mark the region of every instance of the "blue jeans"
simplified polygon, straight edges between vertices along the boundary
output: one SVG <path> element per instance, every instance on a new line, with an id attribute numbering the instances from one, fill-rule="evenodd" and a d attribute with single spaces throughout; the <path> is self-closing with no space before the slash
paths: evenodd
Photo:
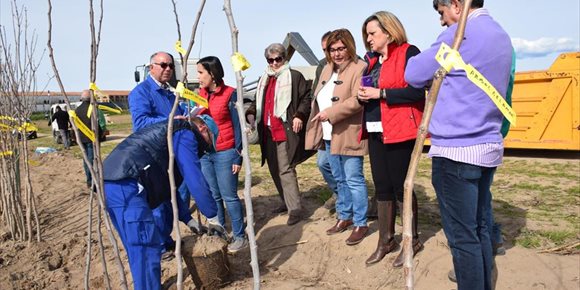
<path id="1" fill-rule="evenodd" d="M 154 221 L 152 211 L 149 207 L 146 198 L 147 194 L 144 190 L 140 195 L 138 192 L 137 180 L 133 179 L 125 179 L 118 181 L 108 181 L 104 183 L 104 188 L 106 199 L 106 207 L 111 219 L 113 225 L 117 231 L 128 256 L 130 269 L 133 277 L 134 289 L 161 289 L 161 263 L 162 239 L 161 234 Z"/>
<path id="2" fill-rule="evenodd" d="M 70 147 L 69 130 L 67 129 L 59 129 L 59 130 L 63 144 L 65 149 L 69 149 Z"/>
<path id="3" fill-rule="evenodd" d="M 230 217 L 234 238 L 245 238 L 242 205 L 237 192 L 238 174 L 232 174 L 232 168 L 235 159 L 239 156 L 235 149 L 228 150 L 205 154 L 201 159 L 201 166 L 204 177 L 208 183 L 214 199 L 216 202 L 218 210 L 218 217 L 222 225 L 225 225 L 225 216 L 224 203 Z"/>
<path id="4" fill-rule="evenodd" d="M 325 141 L 328 158 L 334 178 L 337 181 L 338 193 L 336 204 L 336 210 L 339 220 L 348 220 L 352 219 L 355 226 L 367 226 L 367 219 L 366 215 L 368 207 L 368 193 L 366 183 L 363 172 L 363 156 L 330 155 L 331 141 Z"/>
<path id="5" fill-rule="evenodd" d="M 451 251 L 457 280 L 458 290 L 483 290 L 492 288 L 491 278 L 493 258 L 492 253 L 492 246 L 490 237 L 491 195 L 490 188 L 496 168 L 487 168 L 454 161 L 446 158 L 434 157 L 432 161 L 432 183 L 436 192 L 440 208 L 442 223 Z"/>
<path id="6" fill-rule="evenodd" d="M 92 164 L 94 156 L 93 147 L 93 143 L 91 142 L 87 142 L 89 143 L 82 143 L 82 145 L 86 152 L 87 156 L 88 159 L 92 167 Z M 83 160 L 83 166 L 86 177 L 86 182 L 88 186 L 92 186 L 92 181 L 91 174 L 89 170 L 89 168 L 85 162 Z"/>
<path id="7" fill-rule="evenodd" d="M 329 154 L 326 150 L 318 150 L 317 157 L 317 165 L 321 173 L 329 188 L 333 193 L 333 194 L 337 194 L 338 192 L 337 183 L 332 173 L 330 165 L 328 158 Z"/>

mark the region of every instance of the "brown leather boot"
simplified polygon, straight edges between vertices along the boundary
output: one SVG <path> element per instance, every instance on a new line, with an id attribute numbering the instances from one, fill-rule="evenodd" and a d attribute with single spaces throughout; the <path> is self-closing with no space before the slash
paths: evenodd
<path id="1" fill-rule="evenodd" d="M 416 197 L 413 192 L 412 205 L 412 211 L 413 215 L 412 218 L 412 237 L 413 257 L 420 251 L 423 249 L 423 245 L 419 239 L 417 230 L 418 224 L 418 206 Z M 401 247 L 401 250 L 396 258 L 393 262 L 392 267 L 397 268 L 402 267 L 404 263 L 404 257 L 403 250 Z M 403 211 L 403 203 L 399 202 L 398 203 L 402 213 Z M 403 216 L 403 214 L 400 215 Z"/>
<path id="2" fill-rule="evenodd" d="M 368 203 L 367 214 L 366 212 L 367 218 L 367 219 L 372 220 L 377 219 L 378 213 L 377 203 L 378 201 L 376 198 L 376 193 L 375 195 L 371 197 L 371 199 Z"/>
<path id="3" fill-rule="evenodd" d="M 396 249 L 397 245 L 398 245 L 394 238 L 395 216 L 395 201 L 377 201 L 378 216 L 379 234 L 379 238 L 376 250 L 374 252 L 366 261 L 366 264 L 369 265 L 374 264 L 382 260 L 386 254 Z"/>

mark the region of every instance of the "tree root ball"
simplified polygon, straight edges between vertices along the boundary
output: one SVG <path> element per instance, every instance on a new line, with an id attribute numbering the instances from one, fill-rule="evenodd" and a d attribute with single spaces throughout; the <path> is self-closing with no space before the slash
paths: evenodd
<path id="1" fill-rule="evenodd" d="M 183 256 L 189 272 L 197 289 L 217 289 L 229 282 L 230 270 L 227 252 L 227 242 L 215 236 L 210 236 L 205 235 L 201 236 L 189 236 L 183 238 L 182 250 Z"/>

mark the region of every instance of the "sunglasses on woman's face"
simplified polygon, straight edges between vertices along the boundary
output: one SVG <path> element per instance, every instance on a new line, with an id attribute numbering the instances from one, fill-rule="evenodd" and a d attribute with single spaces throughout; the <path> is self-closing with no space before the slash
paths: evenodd
<path id="1" fill-rule="evenodd" d="M 269 64 L 273 64 L 274 62 L 281 63 L 283 60 L 284 59 L 280 56 L 279 56 L 275 58 L 266 58 L 266 59 Z"/>

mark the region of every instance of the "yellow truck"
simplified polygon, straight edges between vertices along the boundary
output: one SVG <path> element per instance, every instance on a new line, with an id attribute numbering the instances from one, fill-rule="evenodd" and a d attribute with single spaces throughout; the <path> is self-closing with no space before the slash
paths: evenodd
<path id="1" fill-rule="evenodd" d="M 511 126 L 510 130 L 504 141 L 506 148 L 528 149 L 580 150 L 580 52 L 573 52 L 560 54 L 549 69 L 545 71 L 529 71 L 516 73 L 512 97 L 512 106 L 516 112 L 517 116 L 516 126 Z"/>

